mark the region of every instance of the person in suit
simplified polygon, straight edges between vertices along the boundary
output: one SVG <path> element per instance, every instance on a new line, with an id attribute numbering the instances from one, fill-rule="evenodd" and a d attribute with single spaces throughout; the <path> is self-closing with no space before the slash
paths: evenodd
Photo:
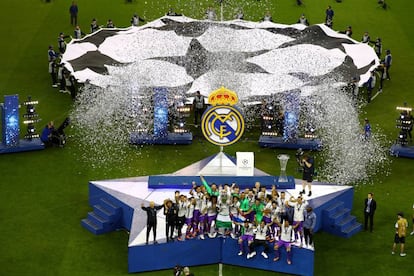
<path id="1" fill-rule="evenodd" d="M 148 207 L 145 207 L 143 202 L 141 205 L 141 209 L 147 213 L 147 225 L 146 240 L 146 244 L 148 244 L 149 236 L 151 230 L 152 228 L 153 234 L 154 244 L 157 244 L 156 238 L 157 218 L 157 211 L 163 208 L 164 206 L 165 205 L 161 205 L 155 206 L 155 202 L 151 201 Z"/>
<path id="2" fill-rule="evenodd" d="M 76 2 L 74 0 L 69 8 L 70 18 L 71 24 L 72 26 L 76 26 L 78 23 L 77 24 L 78 10 L 78 6 Z"/>
<path id="3" fill-rule="evenodd" d="M 373 197 L 373 193 L 368 193 L 368 195 L 364 202 L 364 228 L 366 232 L 368 229 L 368 219 L 369 221 L 369 227 L 371 233 L 373 230 L 373 224 L 374 216 L 376 208 L 377 207 L 376 202 Z"/>

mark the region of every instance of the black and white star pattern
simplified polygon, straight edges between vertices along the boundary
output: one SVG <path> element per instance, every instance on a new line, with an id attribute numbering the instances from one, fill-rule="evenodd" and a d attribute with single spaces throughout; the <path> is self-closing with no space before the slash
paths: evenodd
<path id="1" fill-rule="evenodd" d="M 104 87 L 108 85 L 119 85 L 119 76 L 131 75 L 134 86 L 147 87 L 166 87 L 172 89 L 184 89 L 188 92 L 200 91 L 205 95 L 223 85 L 237 92 L 241 99 L 257 95 L 268 95 L 295 89 L 310 91 L 318 89 L 318 85 L 328 78 L 344 84 L 356 76 L 360 81 L 360 86 L 368 79 L 370 71 L 378 65 L 378 60 L 372 48 L 335 32 L 323 25 L 315 25 L 308 27 L 300 25 L 284 25 L 267 22 L 259 23 L 244 21 L 221 22 L 201 21 L 181 16 L 176 17 L 164 17 L 140 27 L 132 27 L 127 29 L 101 30 L 83 39 L 69 44 L 63 59 L 68 68 L 80 82 L 89 81 L 93 84 Z"/>

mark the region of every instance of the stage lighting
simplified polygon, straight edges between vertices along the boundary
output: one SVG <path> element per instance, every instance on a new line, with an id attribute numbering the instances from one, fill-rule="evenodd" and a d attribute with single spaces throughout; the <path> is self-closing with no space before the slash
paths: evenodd
<path id="1" fill-rule="evenodd" d="M 403 130 L 401 130 L 398 136 L 397 143 L 398 144 L 403 145 L 407 145 L 408 143 L 407 136 L 407 132 Z"/>
<path id="2" fill-rule="evenodd" d="M 139 133 L 148 133 L 148 128 L 144 126 L 141 122 L 138 122 L 137 124 L 136 131 Z"/>
<path id="3" fill-rule="evenodd" d="M 173 132 L 176 133 L 187 133 L 188 131 L 185 126 L 186 126 L 186 122 L 184 118 L 180 117 L 182 118 L 178 118 L 175 123 L 173 128 Z"/>
<path id="4" fill-rule="evenodd" d="M 407 103 L 404 103 L 404 106 L 400 107 L 396 107 L 396 109 L 400 111 L 399 117 L 396 120 L 396 127 L 401 130 L 400 131 L 397 137 L 397 139 L 396 143 L 402 145 L 407 145 L 408 143 L 408 132 L 412 129 L 413 119 L 412 115 L 411 114 L 412 108 L 407 106 Z"/>
<path id="5" fill-rule="evenodd" d="M 304 138 L 309 139 L 314 139 L 318 137 L 316 135 L 311 133 L 308 133 L 304 135 Z"/>
<path id="6" fill-rule="evenodd" d="M 412 108 L 410 107 L 405 106 L 403 107 L 396 107 L 396 109 L 402 111 L 411 112 L 412 110 Z"/>
<path id="7" fill-rule="evenodd" d="M 273 116 L 265 115 L 263 117 L 262 115 L 262 120 L 266 121 L 270 121 L 274 120 L 274 117 Z"/>
<path id="8" fill-rule="evenodd" d="M 179 113 L 190 113 L 191 108 L 188 106 L 182 105 L 184 106 L 179 106 L 176 108 Z"/>
<path id="9" fill-rule="evenodd" d="M 304 128 L 304 138 L 309 139 L 313 139 L 317 138 L 317 136 L 315 132 L 316 132 L 316 128 L 310 123 L 308 123 Z"/>
<path id="10" fill-rule="evenodd" d="M 278 134 L 274 120 L 265 120 L 262 125 L 262 130 L 261 135 L 264 136 L 277 136 Z"/>
<path id="11" fill-rule="evenodd" d="M 39 101 L 35 101 L 31 99 L 31 96 L 28 96 L 27 100 L 22 104 L 27 107 L 26 108 L 26 113 L 22 116 L 28 120 L 23 121 L 23 123 L 27 125 L 27 134 L 23 137 L 28 140 L 32 140 L 34 138 L 38 138 L 39 136 L 36 132 L 35 123 L 39 122 L 40 120 L 37 113 L 36 112 L 35 105 L 37 105 Z"/>
<path id="12" fill-rule="evenodd" d="M 35 105 L 39 104 L 38 103 L 38 101 L 33 101 L 31 98 L 31 96 L 28 96 L 28 100 L 23 103 L 26 107 L 26 113 L 22 116 L 25 118 L 34 118 L 38 116 L 38 114 L 36 112 Z"/>
<path id="13" fill-rule="evenodd" d="M 36 133 L 36 129 L 33 123 L 31 122 L 32 123 L 28 123 L 27 128 L 27 133 L 24 137 L 25 139 L 30 140 L 34 138 L 38 138 L 40 136 Z"/>
<path id="14" fill-rule="evenodd" d="M 262 136 L 278 136 L 278 133 L 275 131 L 263 131 L 262 134 Z"/>

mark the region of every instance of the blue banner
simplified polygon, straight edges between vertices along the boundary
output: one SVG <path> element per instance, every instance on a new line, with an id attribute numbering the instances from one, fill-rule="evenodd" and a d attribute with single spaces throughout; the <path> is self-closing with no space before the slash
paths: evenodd
<path id="1" fill-rule="evenodd" d="M 292 142 L 297 140 L 298 136 L 299 119 L 300 111 L 300 91 L 288 91 L 283 99 L 283 104 L 285 112 L 284 115 L 284 129 L 283 138 L 285 142 Z"/>
<path id="2" fill-rule="evenodd" d="M 19 125 L 19 106 L 18 95 L 5 95 L 4 98 L 4 103 L 2 107 L 2 132 L 3 144 L 6 146 L 14 146 L 18 145 L 19 141 L 20 126 Z"/>
<path id="3" fill-rule="evenodd" d="M 157 137 L 164 137 L 168 135 L 168 90 L 165 88 L 154 88 L 154 96 L 153 100 L 154 104 L 154 136 Z"/>

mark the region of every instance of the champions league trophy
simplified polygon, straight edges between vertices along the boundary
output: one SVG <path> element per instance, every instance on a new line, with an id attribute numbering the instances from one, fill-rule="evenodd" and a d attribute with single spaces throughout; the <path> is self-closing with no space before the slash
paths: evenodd
<path id="1" fill-rule="evenodd" d="M 278 182 L 288 182 L 287 176 L 286 173 L 286 169 L 287 163 L 290 157 L 286 154 L 281 154 L 276 157 L 278 158 L 280 162 L 280 166 L 281 170 L 280 169 L 280 174 Z"/>

